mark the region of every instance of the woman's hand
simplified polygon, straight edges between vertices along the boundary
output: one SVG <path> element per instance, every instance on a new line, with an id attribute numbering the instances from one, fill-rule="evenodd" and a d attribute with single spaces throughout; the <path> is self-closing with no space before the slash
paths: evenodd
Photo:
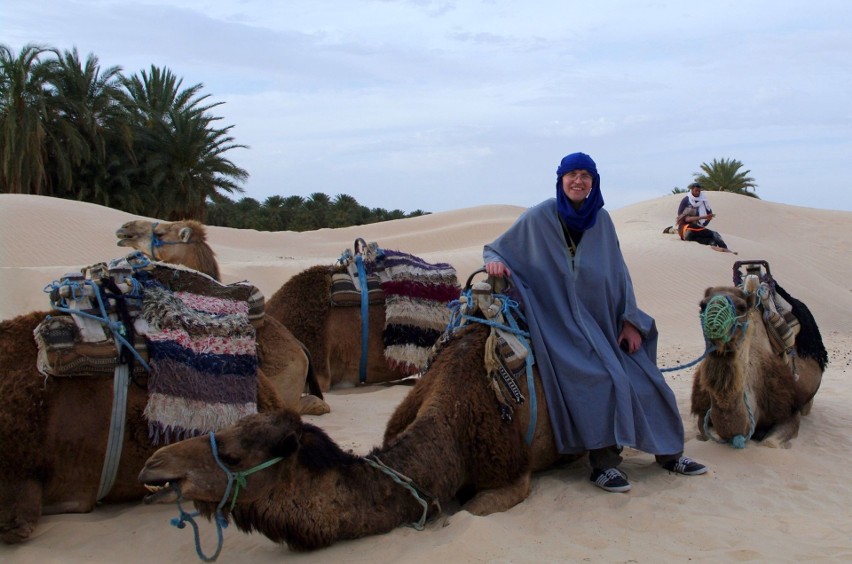
<path id="1" fill-rule="evenodd" d="M 635 353 L 641 345 L 642 339 L 640 332 L 632 324 L 625 320 L 623 324 L 623 327 L 618 337 L 618 342 L 619 346 L 631 354 Z"/>
<path id="2" fill-rule="evenodd" d="M 498 261 L 493 261 L 485 264 L 485 269 L 489 276 L 498 277 L 511 276 L 511 272 L 509 268 L 503 263 Z"/>

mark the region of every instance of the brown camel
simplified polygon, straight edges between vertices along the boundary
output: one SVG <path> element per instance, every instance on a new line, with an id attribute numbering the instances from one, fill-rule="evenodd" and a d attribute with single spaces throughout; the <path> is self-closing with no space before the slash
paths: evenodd
<path id="1" fill-rule="evenodd" d="M 272 316 L 267 315 L 257 335 L 261 362 L 268 377 L 277 388 L 285 403 L 304 414 L 319 415 L 330 412 L 330 408 L 324 400 L 306 348 L 288 329 Z M 206 230 L 203 224 L 193 220 L 165 223 L 154 223 L 144 220 L 135 220 L 126 223 L 116 231 L 119 246 L 133 248 L 158 261 L 186 266 L 205 274 L 220 282 L 220 274 L 215 254 L 207 242 Z M 312 393 L 302 395 L 307 385 Z"/>
<path id="2" fill-rule="evenodd" d="M 292 277 L 266 301 L 266 318 L 280 321 L 300 341 L 306 345 L 320 387 L 324 391 L 337 387 L 350 387 L 359 384 L 362 343 L 361 330 L 362 325 L 360 307 L 331 307 L 332 275 L 346 270 L 342 267 L 320 265 L 312 267 Z M 182 264 L 195 268 L 214 277 L 219 274 L 214 254 L 207 243 L 203 224 L 191 221 L 157 224 L 142 220 L 135 220 L 127 223 L 116 232 L 120 246 L 132 247 L 158 260 Z M 400 380 L 410 375 L 403 367 L 391 367 L 385 355 L 384 334 L 386 308 L 383 304 L 369 305 L 366 371 L 367 384 Z M 440 331 L 434 331 L 435 339 Z"/>
<path id="3" fill-rule="evenodd" d="M 415 522 L 424 517 L 424 506 L 389 474 L 397 473 L 409 478 L 433 516 L 448 501 L 460 499 L 463 509 L 479 516 L 504 511 L 523 501 L 531 491 L 531 473 L 561 461 L 555 449 L 551 426 L 538 375 L 534 372 L 536 399 L 533 403 L 524 378 L 517 382 L 528 401 L 516 408 L 510 422 L 501 418 L 495 393 L 486 376 L 484 353 L 489 328 L 479 324 L 462 329 L 442 347 L 427 370 L 396 409 L 386 427 L 383 444 L 364 458 L 341 450 L 322 430 L 287 411 L 248 417 L 214 435 L 219 457 L 233 472 L 244 471 L 278 456 L 284 459 L 247 477 L 247 485 L 240 490 L 230 516 L 242 531 L 258 531 L 276 542 L 286 542 L 293 550 L 309 550 L 327 546 L 336 541 L 383 533 L 403 524 Z M 194 502 L 203 515 L 211 516 L 226 491 L 227 477 L 213 456 L 209 436 L 179 442 L 158 451 L 149 459 L 138 478 L 150 486 L 169 487 L 152 497 L 179 495 Z M 532 444 L 526 443 L 531 403 L 537 406 Z"/>
<path id="4" fill-rule="evenodd" d="M 752 275 L 746 278 L 748 292 L 736 287 L 710 287 L 701 303 L 702 314 L 730 320 L 723 335 L 708 337 L 714 348 L 695 370 L 690 411 L 695 416 L 700 440 L 712 438 L 720 442 L 730 442 L 734 447 L 743 448 L 750 438 L 770 447 L 789 448 L 791 439 L 797 437 L 801 416 L 809 412 L 827 362 L 827 356 L 816 324 L 807 308 L 776 285 L 776 289 L 793 308 L 793 313 L 801 323 L 801 329 L 795 339 L 795 354 L 788 354 L 788 361 L 773 348 L 758 295 L 756 276 Z"/>
<path id="5" fill-rule="evenodd" d="M 36 370 L 37 349 L 32 333 L 49 312 L 33 312 L 0 322 L 0 451 L 0 538 L 4 543 L 19 543 L 32 535 L 41 515 L 90 512 L 95 508 L 107 444 L 113 398 L 113 377 L 45 377 Z M 147 493 L 136 478 L 145 460 L 156 450 L 148 435 L 148 423 L 143 413 L 148 397 L 147 391 L 132 382 L 128 388 L 126 423 L 120 462 L 114 485 L 103 502 L 124 502 L 141 499 Z M 285 407 L 275 388 L 259 370 L 258 411 L 271 411 Z"/>

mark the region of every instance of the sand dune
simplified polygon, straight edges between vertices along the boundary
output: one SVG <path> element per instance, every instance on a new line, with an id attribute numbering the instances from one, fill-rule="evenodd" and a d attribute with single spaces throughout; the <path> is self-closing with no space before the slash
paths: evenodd
<path id="1" fill-rule="evenodd" d="M 735 195 L 709 194 L 717 216 L 712 225 L 738 255 L 720 253 L 660 232 L 673 221 L 679 197 L 673 194 L 612 211 L 641 307 L 656 318 L 660 334 L 659 366 L 673 367 L 696 358 L 704 350 L 697 308 L 706 286 L 731 283 L 734 260 L 767 260 L 777 281 L 814 312 L 830 354 L 830 364 L 814 406 L 790 449 L 778 450 L 752 445 L 743 450 L 695 440 L 695 423 L 688 417 L 691 370 L 668 372 L 687 431 L 686 453 L 710 465 L 710 474 L 689 479 L 658 471 L 649 455 L 629 451 L 624 466 L 635 488 L 628 494 L 606 494 L 587 483 L 587 469 L 581 462 L 537 475 L 529 500 L 504 513 L 479 518 L 464 512 L 445 515 L 420 532 L 404 527 L 385 535 L 341 543 L 316 553 L 296 554 L 261 537 L 227 530 L 220 562 L 320 562 L 340 560 L 355 562 L 520 562 L 849 561 L 852 557 L 852 490 L 847 480 L 852 438 L 850 367 L 852 363 L 852 307 L 851 213 L 789 206 Z M 310 265 L 331 263 L 358 238 L 455 265 L 462 280 L 481 265 L 481 248 L 509 226 L 523 209 L 511 206 L 481 206 L 373 225 L 302 233 L 270 233 L 210 227 L 209 239 L 218 256 L 225 282 L 249 279 L 269 296 L 289 277 Z M 112 233 L 135 216 L 97 206 L 49 198 L 0 194 L 0 319 L 49 306 L 42 288 L 64 273 L 124 255 Z M 0 546 L 0 562 L 195 562 L 191 532 L 170 527 L 169 519 L 177 514 L 172 506 L 145 507 L 141 505 L 103 507 L 90 514 L 45 517 L 31 541 L 16 547 Z M 365 388 L 328 394 L 333 413 L 313 419 L 343 446 L 363 454 L 379 442 L 386 418 L 408 390 L 407 386 Z M 215 543 L 212 527 L 203 527 L 205 548 Z"/>

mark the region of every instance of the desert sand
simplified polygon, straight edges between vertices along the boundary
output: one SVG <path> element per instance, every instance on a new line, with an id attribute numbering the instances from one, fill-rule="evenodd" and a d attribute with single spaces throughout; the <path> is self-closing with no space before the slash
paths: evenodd
<path id="1" fill-rule="evenodd" d="M 852 464 L 852 259 L 852 213 L 791 206 L 724 193 L 708 194 L 717 216 L 712 225 L 738 255 L 723 253 L 661 233 L 673 220 L 680 196 L 669 195 L 611 211 L 633 279 L 640 307 L 656 318 L 660 334 L 658 366 L 677 367 L 696 359 L 704 349 L 697 308 L 707 286 L 731 283 L 734 260 L 767 260 L 778 283 L 813 311 L 831 359 L 812 410 L 789 449 L 772 449 L 752 443 L 742 450 L 696 439 L 695 421 L 688 415 L 692 369 L 665 372 L 677 398 L 686 431 L 685 453 L 709 465 L 709 474 L 695 477 L 676 476 L 659 469 L 648 454 L 627 450 L 624 467 L 634 487 L 628 494 L 606 493 L 590 484 L 585 460 L 536 475 L 530 498 L 508 511 L 480 518 L 451 508 L 421 531 L 403 526 L 387 534 L 343 542 L 313 553 L 295 553 L 260 536 L 227 529 L 219 562 L 574 562 L 852 561 L 852 488 L 849 469 Z M 292 275 L 313 264 L 330 264 L 358 238 L 456 266 L 462 283 L 481 263 L 481 246 L 496 237 L 524 210 L 513 206 L 480 206 L 367 226 L 302 233 L 273 233 L 210 227 L 209 240 L 220 262 L 225 283 L 248 279 L 269 296 Z M 93 205 L 43 197 L 0 194 L 0 320 L 49 305 L 42 288 L 68 271 L 125 255 L 112 234 L 121 224 L 137 216 Z M 32 538 L 20 546 L 0 546 L 0 561 L 8 563 L 93 562 L 198 562 L 190 529 L 178 530 L 168 523 L 178 512 L 173 505 L 145 506 L 141 503 L 100 507 L 91 514 L 44 516 Z M 380 442 L 385 422 L 410 386 L 368 386 L 327 394 L 332 413 L 311 418 L 345 448 L 364 454 Z M 202 543 L 209 555 L 215 547 L 215 528 L 204 521 Z"/>

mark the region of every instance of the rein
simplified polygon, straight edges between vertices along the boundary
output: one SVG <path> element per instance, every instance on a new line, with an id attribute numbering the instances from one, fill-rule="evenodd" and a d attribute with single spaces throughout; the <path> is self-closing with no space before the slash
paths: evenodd
<path id="1" fill-rule="evenodd" d="M 159 223 L 159 222 L 152 223 L 151 234 L 150 256 L 156 261 L 159 261 L 156 255 L 156 249 L 165 245 L 174 245 L 195 243 L 192 241 L 189 242 L 185 241 L 164 241 L 156 234 L 155 230 Z"/>
<path id="2" fill-rule="evenodd" d="M 230 504 L 229 511 L 233 510 L 237 500 L 239 489 L 247 487 L 246 477 L 254 473 L 267 468 L 283 460 L 283 457 L 275 457 L 247 470 L 238 472 L 231 472 L 219 457 L 214 432 L 209 432 L 209 439 L 214 460 L 225 473 L 228 481 L 224 494 L 215 511 L 215 519 L 217 534 L 217 546 L 213 555 L 208 557 L 204 553 L 201 547 L 200 540 L 199 528 L 194 518 L 199 516 L 200 512 L 187 513 L 181 506 L 181 497 L 176 501 L 179 513 L 179 518 L 173 518 L 170 523 L 178 529 L 184 529 L 187 522 L 193 527 L 196 551 L 200 559 L 205 562 L 212 562 L 217 559 L 223 546 L 223 529 L 228 527 L 228 522 L 224 515 L 222 510 L 231 495 L 231 490 L 233 486 L 233 497 Z"/>
<path id="3" fill-rule="evenodd" d="M 426 492 L 415 484 L 412 479 L 386 465 L 375 455 L 371 457 L 364 457 L 363 460 L 369 465 L 381 471 L 391 477 L 393 481 L 400 485 L 411 493 L 411 494 L 423 508 L 420 520 L 409 525 L 420 532 L 424 529 L 428 514 L 428 509 L 430 502 L 437 504 L 439 513 L 441 510 L 438 500 L 432 495 Z"/>
<path id="4" fill-rule="evenodd" d="M 661 372 L 669 372 L 691 367 L 702 361 L 707 355 L 716 350 L 715 345 L 710 344 L 715 340 L 721 340 L 725 343 L 729 342 L 738 328 L 742 328 L 741 340 L 744 339 L 748 324 L 747 313 L 741 316 L 736 316 L 736 311 L 730 296 L 715 295 L 709 301 L 699 316 L 705 341 L 705 350 L 697 359 L 674 367 L 662 369 Z"/>

